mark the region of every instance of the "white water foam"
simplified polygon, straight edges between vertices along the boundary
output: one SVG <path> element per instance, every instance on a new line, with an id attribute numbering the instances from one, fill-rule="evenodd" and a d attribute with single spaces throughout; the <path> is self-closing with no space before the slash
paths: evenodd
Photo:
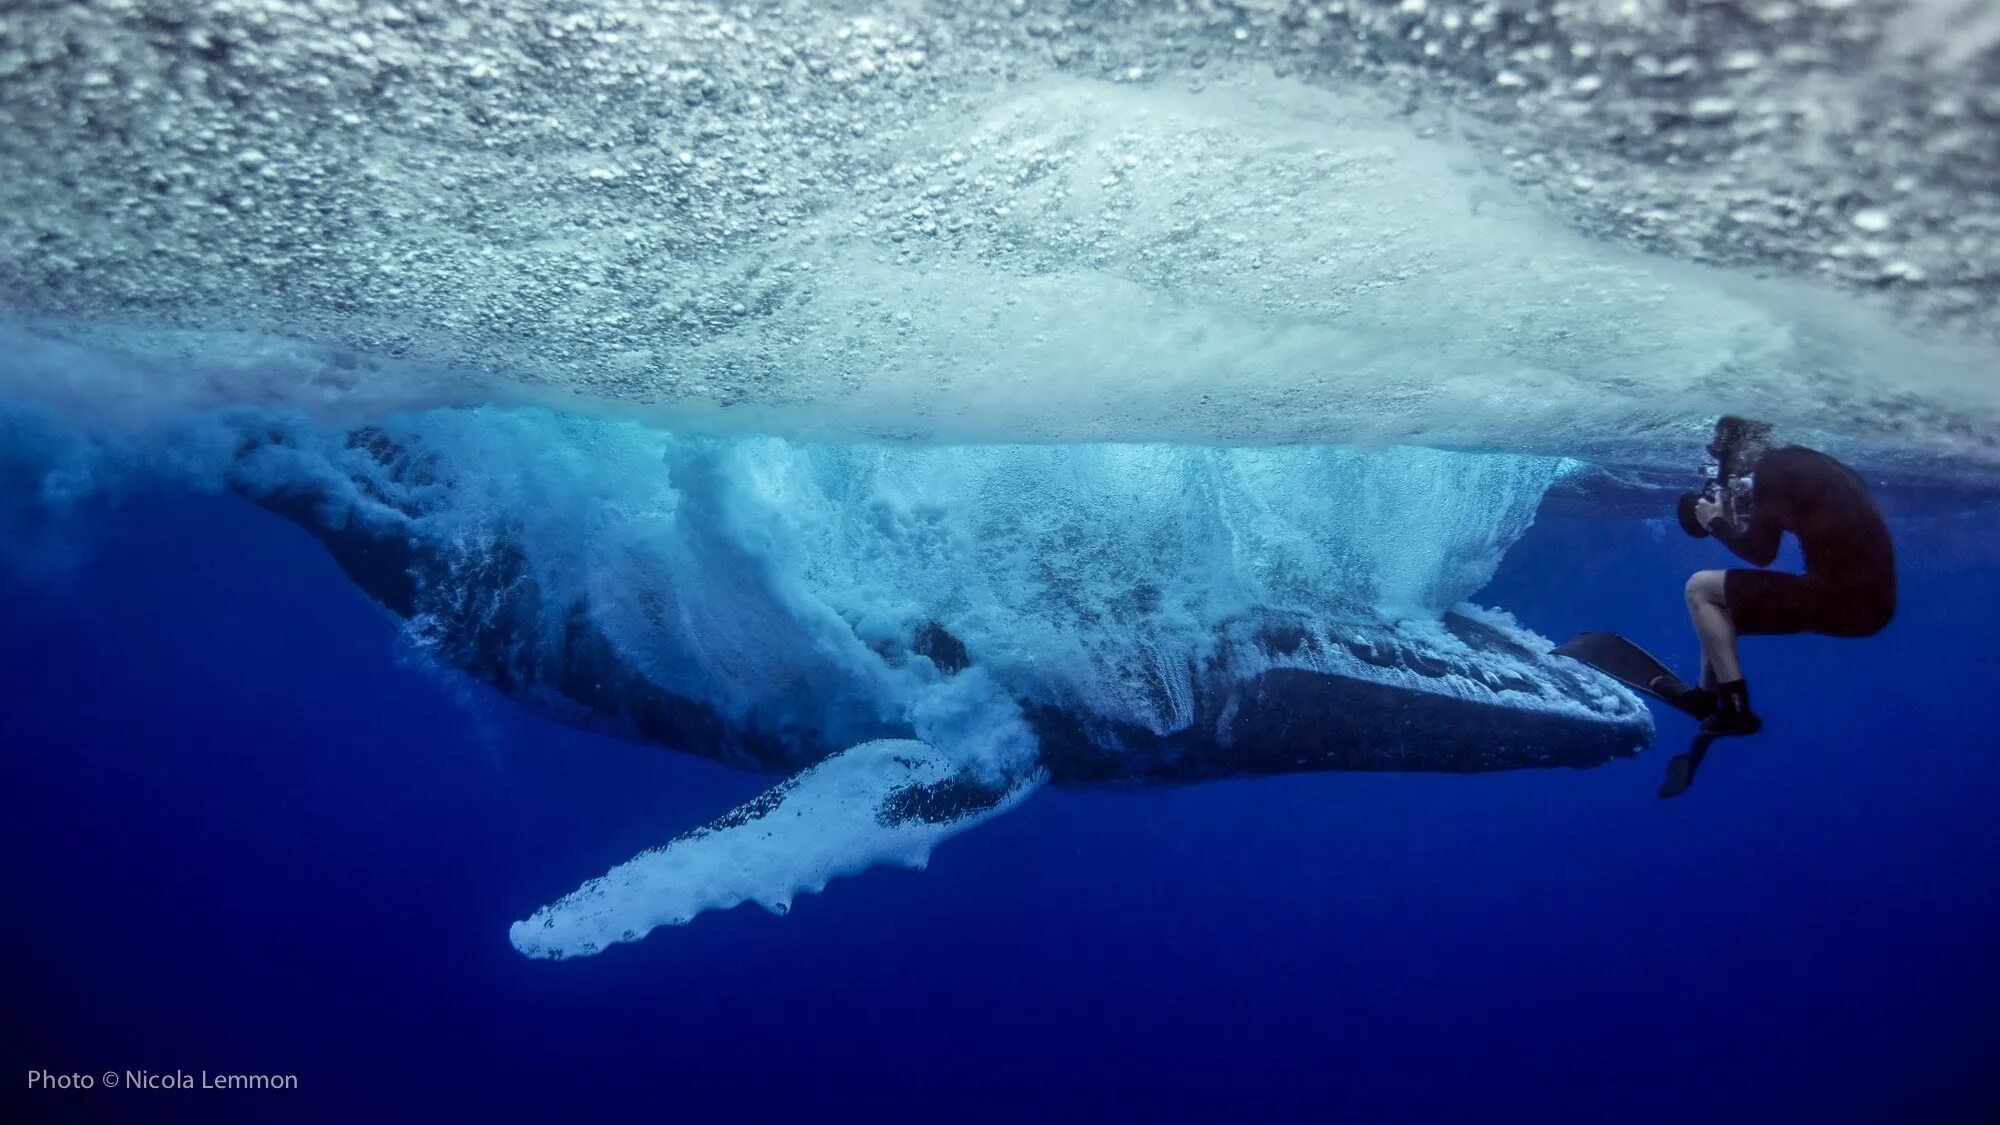
<path id="1" fill-rule="evenodd" d="M 1081 702 L 1095 713 L 1163 733 L 1187 723 L 1187 671 L 1213 650 L 1228 623 L 1254 611 L 1320 621 L 1431 621 L 1481 587 L 1566 463 L 1541 458 L 1393 450 L 1206 448 L 1167 445 L 941 446 L 808 444 L 773 438 L 681 437 L 629 423 L 576 419 L 535 411 L 485 409 L 437 413 L 384 429 L 406 452 L 389 462 L 309 432 L 258 450 L 232 470 L 253 491 L 309 480 L 345 498 L 342 518 L 386 520 L 464 560 L 466 584 L 487 583 L 492 544 L 506 542 L 533 579 L 553 637 L 579 605 L 627 663 L 657 686 L 771 730 L 812 729 L 838 745 L 911 721 L 942 749 L 1003 770 L 1029 754 L 1012 701 Z M 964 646 L 977 674 L 956 680 L 906 648 L 925 626 L 939 626 Z M 434 576 L 445 602 L 457 577 Z"/>
<path id="2" fill-rule="evenodd" d="M 0 304 L 9 310 L 0 395 L 65 406 L 86 420 L 258 403 L 344 421 L 397 408 L 507 401 L 648 418 L 676 428 L 841 439 L 1403 443 L 1668 464 L 1697 454 L 1702 420 L 1727 409 L 1763 416 L 1838 449 L 1993 464 L 2000 438 L 1990 282 L 1996 225 L 1989 98 L 1977 59 L 1921 47 L 1949 4 L 1831 4 L 1758 6 L 1560 5 L 1543 18 L 1506 20 L 1490 5 L 1128 5 L 903 3 L 872 13 L 810 5 L 598 3 L 555 14 L 538 4 L 300 6 L 242 0 L 158 20 L 139 5 L 63 5 L 0 19 Z"/>
<path id="3" fill-rule="evenodd" d="M 558 958 L 591 955 L 614 943 L 638 940 L 657 927 L 683 924 L 702 912 L 753 902 L 777 914 L 787 913 L 798 895 L 821 892 L 829 881 L 881 865 L 923 870 L 937 844 L 1013 807 L 1040 783 L 1037 775 L 1024 775 L 1000 801 L 963 816 L 940 820 L 894 816 L 885 802 L 910 787 L 948 783 L 958 766 L 923 742 L 909 740 L 878 740 L 853 747 L 805 771 L 708 826 L 638 856 L 512 926 L 509 938 L 527 956 Z"/>

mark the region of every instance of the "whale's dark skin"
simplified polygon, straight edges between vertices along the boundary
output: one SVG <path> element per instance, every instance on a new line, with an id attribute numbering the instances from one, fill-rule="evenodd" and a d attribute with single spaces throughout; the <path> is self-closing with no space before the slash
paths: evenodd
<path id="1" fill-rule="evenodd" d="M 1326 770 L 1473 772 L 1547 766 L 1586 767 L 1633 755 L 1650 741 L 1652 726 L 1643 708 L 1588 718 L 1529 706 L 1504 706 L 1377 681 L 1286 666 L 1238 675 L 1219 657 L 1188 671 L 1193 690 L 1193 721 L 1167 735 L 1078 709 L 1023 700 L 1023 710 L 1039 739 L 1041 764 L 1055 784 L 1171 784 L 1235 776 Z M 730 721 L 705 703 L 663 690 L 625 662 L 580 604 L 569 607 L 557 631 L 518 549 L 500 540 L 476 560 L 453 556 L 387 521 L 346 518 L 326 488 L 290 483 L 273 489 L 238 486 L 251 499 L 314 533 L 351 580 L 399 617 L 423 614 L 438 659 L 559 720 L 761 771 L 794 773 L 863 738 L 914 738 L 907 726 L 843 732 L 837 745 L 813 729 L 760 727 Z M 1465 668 L 1386 631 L 1344 644 L 1360 661 L 1402 675 L 1443 679 L 1467 674 Z M 1527 702 L 1560 694 L 1579 701 L 1603 697 L 1589 670 L 1527 659 L 1521 680 L 1492 685 Z M 1219 653 L 1254 648 L 1286 658 L 1325 641 L 1302 623 L 1270 615 L 1239 623 L 1234 645 L 1217 645 Z M 932 621 L 898 644 L 877 647 L 888 662 L 923 656 L 949 676 L 973 661 L 962 641 Z M 1445 627 L 1474 651 L 1528 653 L 1503 632 L 1461 615 L 1447 614 Z M 402 473 L 426 471 L 395 440 L 363 429 L 348 444 Z M 944 814 L 980 793 L 910 792 L 901 797 L 910 815 Z"/>

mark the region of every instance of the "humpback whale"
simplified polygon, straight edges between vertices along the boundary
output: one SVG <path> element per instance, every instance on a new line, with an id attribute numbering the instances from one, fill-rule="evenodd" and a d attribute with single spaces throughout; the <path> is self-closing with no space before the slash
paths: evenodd
<path id="1" fill-rule="evenodd" d="M 1652 738 L 1651 716 L 1635 695 L 1505 618 L 1461 603 L 1414 623 L 1360 610 L 1309 612 L 1294 604 L 1236 604 L 1193 629 L 1177 652 L 1159 638 L 1162 595 L 1139 576 L 1107 605 L 1063 619 L 1113 636 L 1152 629 L 1149 640 L 1096 657 L 1088 674 L 1045 675 L 1006 660 L 988 608 L 936 593 L 888 621 L 787 605 L 771 632 L 752 611 L 721 621 L 690 585 L 721 586 L 732 604 L 777 600 L 756 536 L 783 533 L 765 508 L 712 535 L 724 503 L 691 515 L 726 454 L 700 442 L 658 471 L 675 478 L 678 508 L 639 520 L 667 537 L 651 550 L 680 560 L 595 586 L 567 582 L 570 570 L 614 567 L 616 560 L 538 567 L 536 538 L 513 515 L 470 518 L 463 464 L 428 443 L 424 432 L 367 427 L 320 446 L 276 430 L 243 442 L 231 486 L 316 536 L 350 579 L 395 615 L 436 659 L 557 720 L 783 777 L 772 789 L 591 881 L 512 928 L 512 943 L 527 956 L 583 956 L 710 910 L 752 900 L 777 913 L 833 878 L 884 863 L 921 869 L 936 844 L 1012 807 L 1040 786 L 1147 786 L 1303 771 L 1376 770 L 1467 772 L 1600 764 L 1639 752 Z M 1070 523 L 1059 531 L 1015 531 L 1035 552 L 1078 533 Z M 777 686 L 758 693 L 714 687 L 752 679 Z M 1065 598 L 1059 576 L 1039 596 Z M 898 542 L 922 532 L 897 523 Z M 652 646 L 651 631 L 679 639 Z M 822 630 L 794 646 L 800 628 Z"/>

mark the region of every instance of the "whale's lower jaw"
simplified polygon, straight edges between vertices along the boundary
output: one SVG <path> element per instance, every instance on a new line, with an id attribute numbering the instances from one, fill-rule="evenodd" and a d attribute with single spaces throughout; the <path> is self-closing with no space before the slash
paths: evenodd
<path id="1" fill-rule="evenodd" d="M 1589 767 L 1636 754 L 1651 741 L 1651 725 L 1642 721 L 1611 721 L 1482 703 L 1390 685 L 1297 669 L 1274 669 L 1232 686 L 1213 720 L 1162 735 L 1131 725 L 1052 707 L 1030 708 L 1029 715 L 1042 739 L 1042 759 L 1057 784 L 1182 783 L 1233 777 L 1316 771 L 1408 771 L 1465 773 L 1554 766 Z"/>
<path id="2" fill-rule="evenodd" d="M 1231 777 L 1322 771 L 1482 772 L 1530 768 L 1595 766 L 1639 753 L 1654 737 L 1651 714 L 1633 693 L 1584 665 L 1551 653 L 1546 641 L 1498 616 L 1464 605 L 1433 623 L 1389 623 L 1366 619 L 1322 621 L 1273 611 L 1251 612 L 1223 626 L 1204 659 L 1174 671 L 1151 665 L 1106 678 L 1144 682 L 1151 705 L 1135 710 L 1173 717 L 1170 723 L 1135 722 L 1129 702 L 1119 709 L 1094 699 L 1019 700 L 1039 745 L 1039 760 L 1055 785 L 1189 783 Z M 926 652 L 956 643 L 933 622 L 919 629 L 912 648 Z"/>
<path id="3" fill-rule="evenodd" d="M 1410 639 L 1382 626 L 1263 622 L 1218 650 L 1234 658 L 1193 678 L 1186 725 L 1164 732 L 1094 714 L 1088 707 L 1031 705 L 1026 710 L 1041 740 L 1043 763 L 1058 784 L 1190 782 L 1228 777 L 1315 771 L 1407 771 L 1464 773 L 1543 767 L 1590 767 L 1639 753 L 1654 736 L 1650 713 L 1631 694 L 1580 665 L 1549 654 L 1538 639 L 1507 624 L 1449 612 L 1427 641 Z"/>

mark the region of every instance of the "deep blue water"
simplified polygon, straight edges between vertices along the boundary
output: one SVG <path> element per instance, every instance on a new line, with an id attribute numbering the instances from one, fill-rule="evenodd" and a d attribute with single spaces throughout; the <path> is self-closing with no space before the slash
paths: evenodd
<path id="1" fill-rule="evenodd" d="M 1879 638 L 1751 640 L 1745 655 L 1768 734 L 1716 750 L 1692 794 L 1664 803 L 1653 792 L 1687 725 L 1669 714 L 1655 752 L 1602 769 L 1481 776 L 1296 776 L 1143 792 L 1044 791 L 1019 810 L 942 847 L 927 873 L 875 872 L 804 899 L 783 919 L 746 907 L 572 963 L 529 962 L 509 947 L 506 926 L 590 876 L 765 787 L 770 779 L 559 727 L 400 651 L 391 621 L 347 583 L 307 534 L 230 497 L 148 496 L 85 514 L 89 539 L 33 579 L 0 568 L 0 847 L 4 852 L 7 1061 L 23 1120 L 581 1120 L 754 1120 L 867 1111 L 949 1120 L 1072 1119 L 1625 1122 L 1989 1122 L 2000 1118 L 2000 762 L 1992 630 L 2000 618 L 2000 534 L 1976 519 L 1904 518 L 1902 616 Z M 1693 664 L 1679 584 L 1721 552 L 1631 521 L 1544 516 L 1480 597 L 1555 638 L 1582 626 L 1625 631 L 1683 668 Z M 296 1073 L 292 1092 L 19 1092 L 33 1069 Z"/>

